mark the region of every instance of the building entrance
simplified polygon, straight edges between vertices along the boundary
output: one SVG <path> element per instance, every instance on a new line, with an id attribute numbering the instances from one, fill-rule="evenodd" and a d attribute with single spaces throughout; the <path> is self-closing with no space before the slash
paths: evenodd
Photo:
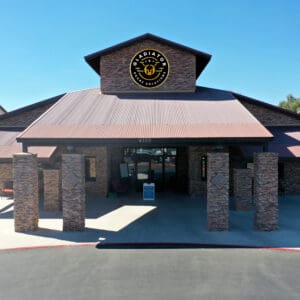
<path id="1" fill-rule="evenodd" d="M 128 170 L 130 181 L 131 188 L 141 192 L 143 183 L 155 183 L 156 189 L 158 191 L 169 189 L 174 189 L 176 182 L 176 148 L 125 148 L 123 154 L 123 160 L 128 166 Z"/>

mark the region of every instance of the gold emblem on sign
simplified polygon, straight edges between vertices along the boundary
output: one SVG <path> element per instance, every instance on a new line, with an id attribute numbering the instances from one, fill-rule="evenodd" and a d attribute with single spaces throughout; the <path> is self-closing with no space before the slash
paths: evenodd
<path id="1" fill-rule="evenodd" d="M 138 52 L 132 59 L 130 65 L 130 74 L 134 82 L 141 86 L 145 88 L 155 88 L 163 84 L 166 80 L 168 76 L 169 72 L 169 64 L 167 59 L 165 55 L 161 52 L 157 50 L 151 49 L 145 49 Z"/>

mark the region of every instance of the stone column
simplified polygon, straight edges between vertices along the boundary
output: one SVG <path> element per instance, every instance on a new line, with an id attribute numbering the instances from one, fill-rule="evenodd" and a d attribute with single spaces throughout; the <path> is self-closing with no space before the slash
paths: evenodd
<path id="1" fill-rule="evenodd" d="M 80 154 L 62 154 L 62 198 L 63 220 L 63 231 L 83 231 L 85 227 L 85 189 L 84 166 L 84 156 Z"/>
<path id="2" fill-rule="evenodd" d="M 259 230 L 270 231 L 278 229 L 278 154 L 274 153 L 254 153 L 254 188 L 255 210 L 255 227 Z"/>
<path id="3" fill-rule="evenodd" d="M 252 192 L 252 170 L 248 169 L 234 169 L 234 178 L 233 182 L 234 188 L 234 197 L 236 210 L 249 210 L 253 209 Z"/>
<path id="4" fill-rule="evenodd" d="M 229 226 L 229 153 L 215 153 L 208 153 L 207 156 L 207 212 L 208 230 L 228 230 Z"/>
<path id="5" fill-rule="evenodd" d="M 61 210 L 61 187 L 60 174 L 60 170 L 47 170 L 47 169 L 43 171 L 44 185 L 44 209 L 48 211 L 56 211 Z"/>
<path id="6" fill-rule="evenodd" d="M 38 180 L 37 157 L 35 154 L 27 153 L 18 153 L 13 156 L 13 160 L 14 202 L 14 215 L 15 231 L 19 232 L 32 231 L 38 229 L 39 211 L 38 186 Z"/>

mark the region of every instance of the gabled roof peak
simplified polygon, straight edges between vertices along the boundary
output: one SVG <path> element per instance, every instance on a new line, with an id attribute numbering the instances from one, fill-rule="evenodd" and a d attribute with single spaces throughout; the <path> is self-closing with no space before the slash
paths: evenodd
<path id="1" fill-rule="evenodd" d="M 96 73 L 100 75 L 100 61 L 102 56 L 120 49 L 148 39 L 160 43 L 194 54 L 196 57 L 196 79 L 200 75 L 210 60 L 212 55 L 206 53 L 186 46 L 157 36 L 150 33 L 146 33 L 136 37 L 104 49 L 91 54 L 84 57 L 86 62 L 93 68 Z"/>

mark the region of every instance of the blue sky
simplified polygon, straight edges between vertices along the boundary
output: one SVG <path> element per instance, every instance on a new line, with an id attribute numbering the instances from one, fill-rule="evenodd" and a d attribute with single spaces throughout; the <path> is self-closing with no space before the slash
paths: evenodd
<path id="1" fill-rule="evenodd" d="M 99 77 L 84 61 L 83 56 L 145 33 L 149 32 L 196 49 L 212 54 L 212 60 L 198 80 L 199 85 L 235 91 L 276 105 L 290 93 L 300 98 L 300 0 L 208 0 L 164 1 L 96 0 L 29 0 L 25 1 L 7 0 L 0 0 L 0 103 L 9 111 L 65 92 L 99 86 Z"/>

